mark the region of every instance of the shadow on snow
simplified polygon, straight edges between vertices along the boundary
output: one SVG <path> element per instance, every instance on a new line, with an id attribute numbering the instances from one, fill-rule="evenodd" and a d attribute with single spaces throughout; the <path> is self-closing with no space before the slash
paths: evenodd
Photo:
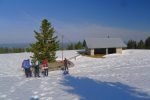
<path id="1" fill-rule="evenodd" d="M 146 93 L 139 92 L 135 90 L 136 88 L 131 87 L 121 83 L 117 82 L 115 83 L 111 82 L 107 82 L 95 81 L 91 79 L 87 78 L 78 78 L 70 76 L 66 76 L 64 81 L 61 84 L 65 85 L 63 86 L 68 86 L 72 87 L 72 89 L 64 90 L 67 91 L 69 93 L 71 93 L 80 96 L 80 99 L 83 100 L 150 100 L 150 96 Z"/>

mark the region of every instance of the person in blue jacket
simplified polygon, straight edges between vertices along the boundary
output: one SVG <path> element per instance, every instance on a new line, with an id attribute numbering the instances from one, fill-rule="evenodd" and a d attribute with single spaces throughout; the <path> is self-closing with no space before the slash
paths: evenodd
<path id="1" fill-rule="evenodd" d="M 32 73 L 30 69 L 31 65 L 30 64 L 30 60 L 28 58 L 27 60 L 23 60 L 22 65 L 22 69 L 23 67 L 25 71 L 25 75 L 28 79 L 28 77 L 32 77 Z"/>

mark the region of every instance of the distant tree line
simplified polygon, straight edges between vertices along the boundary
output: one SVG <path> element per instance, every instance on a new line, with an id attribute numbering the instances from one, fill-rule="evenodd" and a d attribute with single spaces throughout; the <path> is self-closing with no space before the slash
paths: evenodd
<path id="1" fill-rule="evenodd" d="M 79 41 L 76 43 L 71 43 L 67 45 L 66 49 L 69 50 L 73 50 L 84 49 L 84 41 L 83 43 Z"/>
<path id="2" fill-rule="evenodd" d="M 4 47 L 0 47 L 0 54 L 11 53 L 17 53 L 26 52 L 30 52 L 30 49 L 28 48 L 12 48 Z"/>
<path id="3" fill-rule="evenodd" d="M 150 49 L 150 37 L 148 37 L 145 41 L 141 40 L 138 42 L 137 42 L 133 40 L 129 40 L 127 44 L 127 49 Z"/>

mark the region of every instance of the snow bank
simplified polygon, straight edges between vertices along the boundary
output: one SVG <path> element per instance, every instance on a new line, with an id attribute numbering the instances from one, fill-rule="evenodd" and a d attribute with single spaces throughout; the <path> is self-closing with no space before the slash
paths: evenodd
<path id="1" fill-rule="evenodd" d="M 83 56 L 79 56 L 77 52 L 73 50 L 68 51 L 63 51 L 64 55 L 64 58 L 70 58 L 78 55 L 77 60 L 71 59 L 75 66 L 69 69 L 69 75 L 64 76 L 62 71 L 55 71 L 49 72 L 49 77 L 34 78 L 26 79 L 23 72 L 20 67 L 23 59 L 28 59 L 33 53 L 28 53 L 6 54 L 1 54 L 0 57 L 0 100 L 39 100 L 77 100 L 82 99 L 93 100 L 97 99 L 108 100 L 123 100 L 150 100 L 150 68 L 149 64 L 150 60 L 150 50 L 124 50 L 122 54 L 113 54 L 105 56 L 107 58 L 92 58 Z M 56 59 L 61 60 L 62 51 L 58 51 L 57 54 L 58 58 Z"/>

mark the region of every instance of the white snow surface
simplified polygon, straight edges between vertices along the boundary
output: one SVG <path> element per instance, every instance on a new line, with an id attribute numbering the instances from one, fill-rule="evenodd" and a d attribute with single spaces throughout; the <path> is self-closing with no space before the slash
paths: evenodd
<path id="1" fill-rule="evenodd" d="M 66 51 L 63 51 L 64 57 L 69 59 L 73 57 L 77 56 L 76 59 L 70 59 L 74 63 L 74 67 L 69 68 L 69 74 L 64 75 L 62 70 L 48 72 L 50 73 L 48 77 L 33 78 L 35 77 L 29 78 L 25 78 L 23 70 L 21 68 L 21 64 L 24 59 L 30 59 L 30 56 L 32 56 L 32 53 L 27 53 L 5 54 L 0 54 L 0 100 L 150 100 L 150 50 L 124 50 L 122 54 L 114 54 L 106 55 L 105 58 L 92 58 L 84 56 L 79 55 L 76 50 L 70 50 Z M 62 56 L 62 52 L 58 50 L 57 54 L 58 58 L 56 59 L 61 60 Z"/>

